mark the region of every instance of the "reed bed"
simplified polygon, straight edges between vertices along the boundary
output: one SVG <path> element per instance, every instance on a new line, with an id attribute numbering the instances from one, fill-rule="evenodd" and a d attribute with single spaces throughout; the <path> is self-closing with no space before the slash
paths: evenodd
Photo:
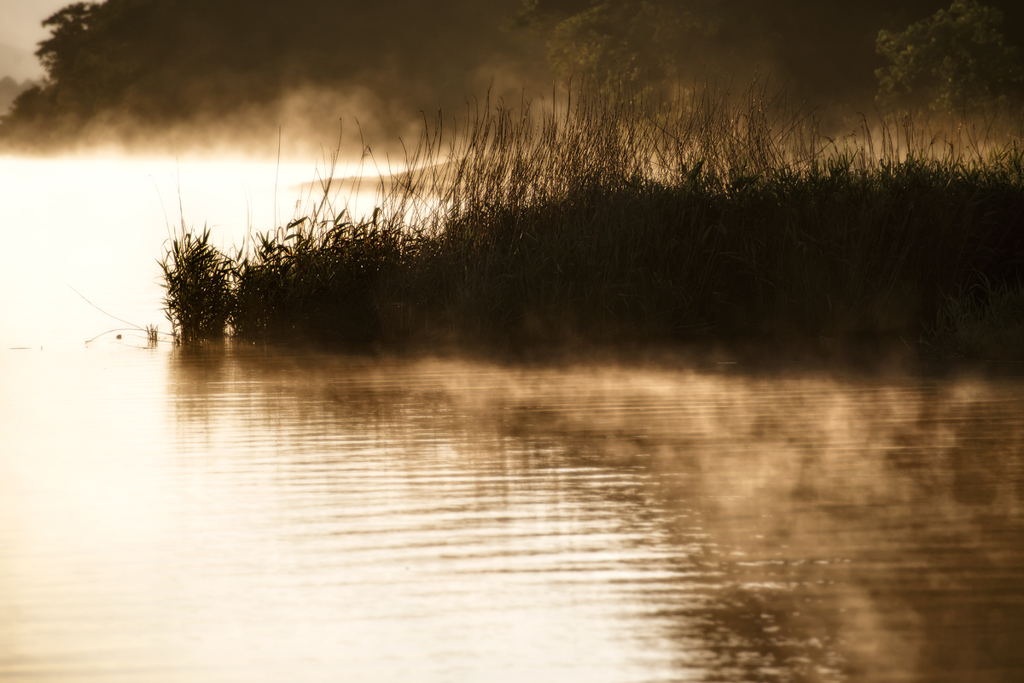
<path id="1" fill-rule="evenodd" d="M 619 93 L 612 97 L 579 93 L 561 106 L 480 102 L 458 126 L 437 117 L 407 156 L 404 172 L 381 179 L 378 204 L 372 215 L 358 220 L 329 202 L 330 177 L 312 210 L 231 257 L 210 247 L 207 233 L 178 235 L 164 260 L 168 315 L 183 342 L 222 337 L 227 333 L 249 340 L 309 340 L 328 343 L 382 344 L 437 340 L 517 346 L 591 342 L 809 340 L 813 343 L 862 338 L 897 338 L 920 353 L 968 354 L 985 346 L 965 343 L 964 329 L 1013 330 L 1021 321 L 1014 305 L 1024 279 L 1024 149 L 1015 135 L 993 143 L 967 126 L 944 138 L 912 118 L 862 123 L 842 139 L 824 137 L 813 116 L 801 115 L 757 83 L 737 98 L 708 88 L 671 101 Z M 999 346 L 1001 356 L 1024 356 L 1013 342 Z"/>

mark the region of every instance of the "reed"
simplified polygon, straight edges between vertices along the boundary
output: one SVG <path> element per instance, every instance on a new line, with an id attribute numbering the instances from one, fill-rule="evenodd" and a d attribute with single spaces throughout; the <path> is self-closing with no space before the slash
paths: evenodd
<path id="1" fill-rule="evenodd" d="M 482 102 L 452 131 L 439 116 L 408 155 L 406 172 L 381 180 L 379 205 L 371 220 L 355 221 L 321 201 L 307 216 L 257 240 L 255 247 L 233 259 L 209 253 L 205 232 L 187 244 L 212 271 L 191 301 L 180 287 L 170 294 L 178 260 L 176 243 L 165 267 L 174 329 L 199 329 L 175 311 L 210 310 L 202 333 L 219 334 L 221 320 L 242 338 L 311 338 L 322 341 L 390 342 L 439 336 L 512 345 L 598 341 L 777 339 L 896 336 L 934 350 L 951 328 L 940 321 L 952 295 L 986 285 L 999 291 L 1024 278 L 1024 152 L 1016 136 L 993 145 L 968 127 L 944 139 L 915 119 L 866 121 L 842 140 L 822 136 L 815 118 L 799 114 L 757 82 L 738 98 L 709 88 L 672 101 L 625 93 L 602 97 L 580 92 L 567 104 L 538 111 L 527 101 L 514 108 Z"/>
<path id="2" fill-rule="evenodd" d="M 236 296 L 233 288 L 237 266 L 210 243 L 210 231 L 206 227 L 199 233 L 187 229 L 183 226 L 179 235 L 173 238 L 161 264 L 166 292 L 165 307 L 175 337 L 179 342 L 192 344 L 223 336 L 234 305 Z"/>

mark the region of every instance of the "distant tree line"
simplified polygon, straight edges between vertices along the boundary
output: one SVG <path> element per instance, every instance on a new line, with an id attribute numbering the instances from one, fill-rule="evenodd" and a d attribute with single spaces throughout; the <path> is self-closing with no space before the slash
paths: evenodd
<path id="1" fill-rule="evenodd" d="M 20 82 L 10 76 L 6 76 L 0 79 L 0 115 L 7 111 L 17 97 L 23 92 L 37 85 L 30 79 Z"/>
<path id="2" fill-rule="evenodd" d="M 913 24 L 902 32 L 880 31 L 877 41 L 877 52 L 887 59 L 888 65 L 875 71 L 880 83 L 879 99 L 886 103 L 906 106 L 925 105 L 932 109 L 953 112 L 973 112 L 1019 99 L 1024 78 L 1024 67 L 1019 50 L 1008 43 L 1002 32 L 1003 15 L 998 9 L 981 5 L 975 0 L 956 0 L 948 10 L 940 10 L 930 18 Z"/>
<path id="3" fill-rule="evenodd" d="M 755 70 L 772 74 L 797 97 L 817 103 L 831 101 L 865 103 L 877 95 L 883 105 L 923 105 L 935 109 L 962 110 L 1021 96 L 1021 55 L 1014 46 L 1024 43 L 1024 4 L 1017 0 L 989 0 L 990 6 L 971 0 L 955 0 L 947 10 L 934 0 L 862 0 L 848 3 L 795 0 L 772 2 L 755 0 L 526 0 L 515 21 L 543 36 L 550 68 L 562 77 L 587 78 L 613 87 L 624 82 L 647 85 L 732 74 L 743 77 Z"/>
<path id="4" fill-rule="evenodd" d="M 284 93 L 310 87 L 332 89 L 360 87 L 376 91 L 384 101 L 415 115 L 416 108 L 434 106 L 449 93 L 458 93 L 460 103 L 467 93 L 488 87 L 490 74 L 500 67 L 514 70 L 513 57 L 530 53 L 516 44 L 530 38 L 501 31 L 502 18 L 515 10 L 518 0 L 487 2 L 465 0 L 425 3 L 418 0 L 386 0 L 374 3 L 327 0 L 108 0 L 99 3 L 75 2 L 43 21 L 51 36 L 40 43 L 36 53 L 47 73 L 44 83 L 22 94 L 0 126 L 0 135 L 43 133 L 60 126 L 71 130 L 95 118 L 113 114 L 153 125 L 221 116 L 272 103 Z"/>
<path id="5" fill-rule="evenodd" d="M 550 88 L 551 79 L 586 80 L 596 87 L 658 87 L 707 78 L 747 78 L 755 71 L 770 75 L 798 99 L 816 104 L 829 102 L 921 106 L 951 110 L 1018 101 L 1022 91 L 1022 61 L 1017 45 L 1024 44 L 1024 4 L 1016 0 L 955 0 L 950 7 L 940 0 L 862 0 L 853 4 L 810 0 L 569 0 L 447 0 L 430 4 L 415 0 L 387 0 L 377 3 L 316 0 L 110 0 L 68 5 L 42 22 L 51 33 L 36 52 L 47 74 L 44 82 L 21 93 L 0 122 L 0 136 L 28 135 L 61 126 L 70 131 L 102 116 L 125 116 L 154 125 L 220 116 L 278 101 L 282 94 L 307 87 L 334 89 L 358 86 L 374 93 L 388 110 L 408 113 L 482 93 L 496 77 L 519 87 L 528 79 Z"/>

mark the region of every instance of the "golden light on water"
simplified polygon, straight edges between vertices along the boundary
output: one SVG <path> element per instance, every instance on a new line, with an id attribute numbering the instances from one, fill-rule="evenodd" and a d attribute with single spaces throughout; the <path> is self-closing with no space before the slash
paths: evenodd
<path id="1" fill-rule="evenodd" d="M 11 189 L 1 225 L 10 248 L 0 256 L 0 677 L 58 682 L 327 680 L 545 680 L 574 681 L 874 679 L 974 672 L 972 658 L 990 656 L 1003 671 L 1024 671 L 1024 661 L 1006 636 L 1020 632 L 1024 503 L 1024 406 L 1018 381 L 754 373 L 735 363 L 698 371 L 682 360 L 509 365 L 456 359 L 353 357 L 256 348 L 147 348 L 141 331 L 103 332 L 124 326 L 78 296 L 133 324 L 164 324 L 156 260 L 182 209 L 187 225 L 207 222 L 225 249 L 267 225 L 305 199 L 314 164 L 104 158 L 43 160 L 0 158 L 0 186 Z"/>
<path id="2" fill-rule="evenodd" d="M 1 229 L 6 246 L 0 253 L 0 348 L 44 346 L 48 343 L 76 344 L 108 330 L 126 327 L 87 304 L 81 296 L 112 315 L 140 326 L 159 324 L 170 331 L 161 309 L 162 292 L 157 263 L 170 236 L 183 224 L 197 230 L 209 225 L 217 245 L 229 252 L 242 246 L 250 232 L 266 232 L 289 221 L 318 197 L 307 181 L 327 172 L 322 159 L 297 162 L 87 156 L 62 158 L 0 157 L 0 182 L 4 195 Z M 365 183 L 362 194 L 353 198 L 353 212 L 373 204 L 374 182 Z M 337 172 L 348 173 L 351 166 L 339 164 Z M 334 200 L 343 209 L 346 195 Z"/>
<path id="3" fill-rule="evenodd" d="M 921 299 L 960 291 L 947 310 L 959 316 L 976 292 L 993 313 L 1012 295 L 972 289 L 975 264 L 997 285 L 1018 270 L 997 231 L 945 261 L 949 239 L 915 241 L 934 223 L 970 242 L 980 226 L 1013 228 L 1012 182 L 996 182 L 992 202 L 975 203 L 993 173 L 1014 176 L 1012 153 L 974 168 L 994 140 L 1019 140 L 1011 44 L 1021 38 L 1008 0 L 1005 44 L 998 13 L 979 5 L 934 15 L 939 37 L 924 40 L 913 7 L 764 5 L 737 13 L 733 3 L 600 3 L 553 18 L 535 1 L 408 3 L 399 18 L 384 4 L 175 2 L 116 0 L 76 6 L 40 26 L 65 0 L 0 0 L 0 78 L 37 76 L 36 40 L 48 77 L 0 122 L 0 138 L 16 146 L 90 150 L 42 158 L 0 155 L 0 681 L 48 683 L 472 682 L 645 683 L 688 680 L 741 682 L 1024 681 L 1024 377 L 1004 361 L 908 369 L 903 349 L 864 373 L 780 361 L 769 370 L 684 349 L 560 349 L 560 360 L 488 358 L 484 349 L 375 348 L 356 353 L 243 342 L 171 343 L 159 262 L 178 230 L 211 231 L 213 246 L 230 257 L 247 253 L 255 233 L 300 230 L 333 175 L 322 219 L 341 216 L 415 226 L 397 264 L 432 287 L 454 273 L 438 300 L 437 313 L 336 287 L 326 309 L 342 329 L 353 301 L 389 330 L 437 329 L 510 301 L 502 321 L 524 318 L 523 331 L 576 327 L 569 310 L 626 311 L 638 328 L 661 319 L 673 336 L 691 316 L 711 333 L 783 324 L 815 332 L 822 357 L 842 358 L 873 325 L 914 353 L 940 345 L 903 336 L 928 326 Z M 373 264 L 391 240 L 345 241 L 317 266 L 317 284 L 346 280 L 319 266 L 349 268 L 392 289 L 419 289 L 419 280 Z M 959 85 L 990 83 L 976 102 L 910 81 L 904 59 L 977 65 Z M 452 240 L 417 240 L 442 201 L 470 201 Z M 924 116 L 864 109 L 903 89 Z M 303 235 L 277 233 L 286 280 Z M 482 257 L 476 274 L 445 258 L 450 248 Z M 949 137 L 929 125 L 956 98 Z M 948 339 L 968 355 L 966 313 Z M 541 214 L 553 220 L 545 236 L 518 229 Z M 4 80 L 0 108 L 31 84 Z M 463 284 L 476 280 L 492 304 L 474 305 Z M 558 281 L 566 305 L 547 305 L 545 285 Z M 915 272 L 960 272 L 971 279 L 915 279 Z M 864 344 L 863 355 L 890 356 L 882 341 Z M 606 238 L 620 231 L 638 236 L 632 248 Z M 542 198 L 540 207 L 503 200 L 506 196 Z M 656 256 L 643 238 L 678 249 Z M 392 205 L 376 194 L 408 186 Z"/>
<path id="4" fill-rule="evenodd" d="M 0 614 L 0 637 L 13 655 L 0 656 L 0 671 L 45 680 L 129 680 L 145 671 L 147 680 L 334 680 L 338 673 L 377 680 L 482 680 L 556 677 L 560 680 L 728 679 L 770 681 L 781 671 L 828 680 L 935 672 L 948 648 L 977 649 L 1024 616 L 1010 610 L 1002 627 L 987 622 L 995 605 L 1019 596 L 1021 499 L 1020 395 L 1013 386 L 975 382 L 839 379 L 822 376 L 763 377 L 632 366 L 511 367 L 454 360 L 374 360 L 261 351 L 132 350 L 112 343 L 69 352 L 6 352 L 2 358 L 4 455 L 0 460 Z M 972 635 L 935 626 L 962 622 Z M 1013 667 L 1013 651 L 995 654 Z"/>

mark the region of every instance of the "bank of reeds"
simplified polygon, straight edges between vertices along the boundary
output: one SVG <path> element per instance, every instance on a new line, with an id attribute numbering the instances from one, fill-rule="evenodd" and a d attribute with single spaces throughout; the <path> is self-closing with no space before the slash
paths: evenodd
<path id="1" fill-rule="evenodd" d="M 382 179 L 378 208 L 366 219 L 353 218 L 327 201 L 233 257 L 210 251 L 207 234 L 178 236 L 164 260 L 168 313 L 183 340 L 222 336 L 226 330 L 245 339 L 310 339 L 326 342 L 384 343 L 436 338 L 509 345 L 556 344 L 577 341 L 765 340 L 839 340 L 880 337 L 899 338 L 906 346 L 947 354 L 974 352 L 961 333 L 971 320 L 1010 316 L 999 325 L 1013 327 L 1016 308 L 999 304 L 1024 282 L 1024 149 L 1016 137 L 988 146 L 961 129 L 957 137 L 935 137 L 912 119 L 867 124 L 838 141 L 818 134 L 813 116 L 800 116 L 756 86 L 737 100 L 708 91 L 674 102 L 580 95 L 560 109 L 480 104 L 457 130 L 448 131 L 439 117 L 407 157 L 407 171 Z M 1011 342 L 1001 355 L 1024 356 Z"/>

